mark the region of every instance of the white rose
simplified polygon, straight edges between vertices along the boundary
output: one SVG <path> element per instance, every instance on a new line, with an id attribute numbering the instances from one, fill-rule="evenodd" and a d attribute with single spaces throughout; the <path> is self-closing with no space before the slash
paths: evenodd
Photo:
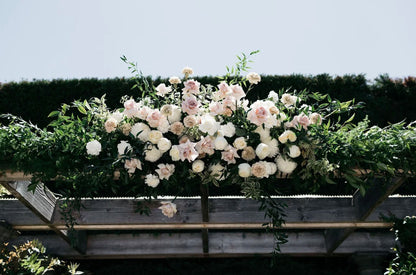
<path id="1" fill-rule="evenodd" d="M 297 163 L 289 160 L 284 159 L 283 157 L 279 155 L 276 159 L 276 163 L 279 171 L 280 171 L 283 173 L 289 174 L 293 172 L 296 168 L 297 167 Z"/>
<path id="2" fill-rule="evenodd" d="M 166 138 L 161 138 L 158 143 L 157 146 L 160 151 L 164 152 L 168 151 L 171 147 L 171 141 Z"/>
<path id="3" fill-rule="evenodd" d="M 220 131 L 222 132 L 223 136 L 228 137 L 233 137 L 235 134 L 235 127 L 232 122 L 229 122 L 225 125 L 221 125 Z"/>
<path id="4" fill-rule="evenodd" d="M 162 205 L 159 208 L 157 208 L 162 210 L 163 215 L 167 216 L 168 218 L 172 218 L 177 212 L 176 204 L 175 204 L 171 202 L 161 202 Z"/>
<path id="5" fill-rule="evenodd" d="M 172 114 L 168 115 L 167 117 L 170 124 L 172 124 L 181 120 L 182 112 L 180 107 L 173 105 L 172 108 Z"/>
<path id="6" fill-rule="evenodd" d="M 175 146 L 172 146 L 170 152 L 169 150 L 169 155 L 170 155 L 173 161 L 179 161 L 180 159 L 180 153 L 177 145 L 173 145 Z"/>
<path id="7" fill-rule="evenodd" d="M 244 137 L 239 137 L 235 139 L 233 144 L 236 149 L 240 150 L 244 149 L 247 145 L 247 144 Z"/>
<path id="8" fill-rule="evenodd" d="M 189 67 L 185 67 L 184 69 L 183 67 L 182 73 L 187 76 L 193 74 L 193 69 Z"/>
<path id="9" fill-rule="evenodd" d="M 261 81 L 261 79 L 260 75 L 254 72 L 249 72 L 251 73 L 248 73 L 246 77 L 249 82 L 249 83 L 254 84 L 259 84 L 257 83 Z"/>
<path id="10" fill-rule="evenodd" d="M 132 148 L 130 144 L 126 141 L 122 140 L 124 141 L 120 141 L 120 142 L 117 146 L 119 156 L 120 155 L 125 155 L 123 154 L 127 153 L 132 150 Z"/>
<path id="11" fill-rule="evenodd" d="M 246 178 L 250 176 L 251 176 L 251 166 L 247 163 L 242 163 L 238 165 L 238 169 L 239 169 L 238 173 L 240 177 Z"/>
<path id="12" fill-rule="evenodd" d="M 299 147 L 295 145 L 293 145 L 289 147 L 289 156 L 292 158 L 296 158 L 300 156 L 301 152 Z"/>
<path id="13" fill-rule="evenodd" d="M 217 136 L 214 141 L 214 146 L 216 150 L 224 150 L 228 144 L 227 140 L 222 136 Z"/>
<path id="14" fill-rule="evenodd" d="M 159 125 L 158 124 L 157 131 L 158 129 L 161 133 L 165 133 L 169 131 L 170 127 L 170 125 L 167 119 L 164 120 L 163 119 Z"/>
<path id="15" fill-rule="evenodd" d="M 148 135 L 150 131 L 150 127 L 144 123 L 137 123 L 132 126 L 131 131 L 130 131 L 132 135 L 138 138 L 142 141 L 144 142 L 148 141 Z"/>
<path id="16" fill-rule="evenodd" d="M 220 125 L 216 120 L 215 122 L 215 118 L 208 114 L 206 114 L 201 117 L 201 122 L 199 126 L 199 130 L 204 133 L 207 133 L 212 136 L 219 130 Z"/>
<path id="17" fill-rule="evenodd" d="M 268 174 L 268 175 L 272 175 L 276 173 L 277 169 L 277 165 L 275 163 L 271 162 L 267 162 L 265 163 L 266 165 L 266 170 Z"/>
<path id="18" fill-rule="evenodd" d="M 156 130 L 153 130 L 148 133 L 148 138 L 150 142 L 154 144 L 158 144 L 159 140 L 163 137 L 163 135 L 160 131 Z"/>
<path id="19" fill-rule="evenodd" d="M 204 162 L 201 160 L 197 160 L 193 162 L 192 166 L 192 170 L 197 173 L 202 172 L 204 169 Z"/>
<path id="20" fill-rule="evenodd" d="M 256 154 L 259 158 L 259 159 L 263 160 L 264 159 L 268 156 L 270 152 L 269 147 L 268 145 L 264 143 L 260 143 L 256 148 Z"/>
<path id="21" fill-rule="evenodd" d="M 162 152 L 155 147 L 157 146 L 153 146 L 151 150 L 146 150 L 145 153 L 145 160 L 149 161 L 150 162 L 155 162 L 160 159 L 161 155 L 162 157 Z"/>
<path id="22" fill-rule="evenodd" d="M 123 120 L 124 116 L 124 114 L 122 112 L 116 111 L 112 113 L 110 117 L 110 118 L 114 119 L 119 123 Z"/>
<path id="23" fill-rule="evenodd" d="M 86 144 L 87 153 L 90 155 L 98 156 L 102 149 L 101 143 L 99 141 L 95 140 L 91 141 Z"/>
<path id="24" fill-rule="evenodd" d="M 287 107 L 293 105 L 297 102 L 297 97 L 295 96 L 293 96 L 289 94 L 286 93 L 282 95 L 281 99 L 280 99 L 283 104 Z"/>
<path id="25" fill-rule="evenodd" d="M 159 178 L 155 175 L 151 174 L 147 174 L 149 175 L 146 175 L 145 182 L 147 185 L 154 188 L 157 187 L 160 182 Z"/>
<path id="26" fill-rule="evenodd" d="M 176 84 L 180 84 L 181 82 L 180 78 L 175 76 L 173 76 L 169 78 L 169 83 L 173 85 Z"/>
<path id="27" fill-rule="evenodd" d="M 321 125 L 322 123 L 322 116 L 318 113 L 312 113 L 309 117 L 311 123 L 314 124 Z"/>
<path id="28" fill-rule="evenodd" d="M 271 98 L 274 103 L 278 103 L 279 99 L 279 98 L 278 94 L 274 91 L 270 91 L 268 95 L 268 97 L 270 100 Z"/>

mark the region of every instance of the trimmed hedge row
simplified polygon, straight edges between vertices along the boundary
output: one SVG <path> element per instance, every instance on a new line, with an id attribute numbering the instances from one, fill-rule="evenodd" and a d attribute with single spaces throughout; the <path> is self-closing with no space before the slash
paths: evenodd
<path id="1" fill-rule="evenodd" d="M 248 98 L 252 100 L 265 97 L 270 90 L 277 90 L 284 89 L 301 90 L 306 89 L 312 92 L 318 92 L 329 95 L 334 98 L 344 101 L 355 98 L 357 102 L 364 102 L 366 107 L 357 111 L 356 119 L 361 119 L 368 115 L 373 124 L 383 126 L 406 119 L 408 122 L 416 120 L 416 77 L 411 77 L 393 80 L 386 75 L 381 75 L 371 83 L 362 75 L 349 75 L 333 77 L 327 74 L 312 76 L 295 75 L 279 76 L 262 76 L 262 81 L 249 93 Z M 63 80 L 59 79 L 50 81 L 40 80 L 29 82 L 15 82 L 0 84 L 0 113 L 10 113 L 21 117 L 34 123 L 41 127 L 45 127 L 51 121 L 46 117 L 50 112 L 59 108 L 62 103 L 69 103 L 77 99 L 88 99 L 92 97 L 100 97 L 106 93 L 108 107 L 117 108 L 121 107 L 120 98 L 124 95 L 130 95 L 136 98 L 140 95 L 138 90 L 131 90 L 135 80 L 123 78 L 115 78 L 111 79 L 81 79 Z M 196 77 L 197 80 L 204 84 L 218 85 L 217 77 Z M 161 82 L 167 83 L 167 79 L 157 78 L 153 80 L 156 85 Z"/>

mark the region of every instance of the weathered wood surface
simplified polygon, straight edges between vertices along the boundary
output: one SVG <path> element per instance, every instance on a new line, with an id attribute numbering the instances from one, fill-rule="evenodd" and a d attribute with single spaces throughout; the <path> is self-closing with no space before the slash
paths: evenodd
<path id="1" fill-rule="evenodd" d="M 124 234 L 96 234 L 88 236 L 88 243 L 85 255 L 81 255 L 55 235 L 32 235 L 22 236 L 14 240 L 12 244 L 24 243 L 27 239 L 38 238 L 48 248 L 48 252 L 66 257 L 81 258 L 136 258 L 185 257 L 219 257 L 261 255 L 271 255 L 274 245 L 274 240 L 271 234 L 256 232 L 210 232 L 209 253 L 203 253 L 200 232 L 150 234 L 137 232 Z M 339 248 L 333 254 L 351 254 L 362 251 L 371 252 L 390 252 L 394 244 L 394 233 L 388 232 L 353 232 Z M 326 254 L 326 248 L 324 234 L 322 230 L 302 232 L 288 232 L 288 243 L 281 245 L 281 254 L 313 256 Z"/>
<path id="2" fill-rule="evenodd" d="M 394 178 L 390 180 L 383 179 L 379 178 L 374 179 L 373 184 L 366 192 L 364 196 L 358 191 L 354 194 L 352 199 L 354 215 L 355 219 L 357 222 L 366 220 L 376 209 L 379 205 L 383 203 L 388 197 L 391 194 L 403 183 L 406 178 L 404 177 L 402 178 Z M 325 243 L 326 241 L 327 251 L 328 253 L 332 253 L 355 229 L 350 227 L 351 228 L 339 229 L 328 229 L 326 232 Z"/>
<path id="3" fill-rule="evenodd" d="M 202 222 L 200 200 L 195 198 L 178 198 L 175 202 L 178 208 L 178 213 L 171 219 L 165 217 L 158 208 L 160 201 L 154 201 L 154 208 L 150 216 L 142 215 L 135 212 L 137 200 L 129 199 L 86 199 L 82 201 L 85 206 L 79 213 L 76 227 L 88 230 L 94 230 L 115 229 L 119 227 L 123 229 L 140 229 L 140 225 L 145 229 L 166 229 L 170 228 L 187 229 L 194 229 L 201 228 L 203 224 L 212 228 L 233 228 L 233 223 L 237 229 L 244 225 L 258 227 L 265 222 L 264 213 L 258 210 L 258 205 L 255 201 L 242 198 L 221 198 L 209 199 L 209 223 Z M 323 197 L 319 198 L 315 196 L 310 198 L 279 198 L 289 206 L 285 211 L 287 215 L 286 228 L 325 228 L 325 224 L 329 227 L 386 227 L 390 225 L 380 221 L 380 214 L 386 215 L 393 214 L 400 218 L 408 215 L 414 215 L 416 210 L 416 197 L 402 197 L 396 196 L 390 197 L 374 210 L 372 214 L 364 221 L 360 221 L 356 218 L 354 208 L 351 204 L 351 198 L 333 198 Z M 46 224 L 18 201 L 8 199 L 0 201 L 0 219 L 6 220 L 15 227 L 21 226 L 20 230 L 23 230 L 24 226 L 28 226 L 26 230 L 30 230 L 30 226 L 42 226 Z M 51 224 L 58 228 L 64 228 L 65 224 L 58 209 L 55 209 Z M 39 227 L 42 231 L 44 227 Z"/>

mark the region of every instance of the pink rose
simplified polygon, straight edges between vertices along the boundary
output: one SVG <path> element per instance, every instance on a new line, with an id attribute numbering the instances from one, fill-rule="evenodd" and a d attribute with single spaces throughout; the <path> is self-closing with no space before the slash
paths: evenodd
<path id="1" fill-rule="evenodd" d="M 187 160 L 190 162 L 194 161 L 198 156 L 199 155 L 195 148 L 196 143 L 193 143 L 188 140 L 184 143 L 180 143 L 182 144 L 178 145 L 179 152 L 179 156 L 181 160 L 182 161 Z"/>
<path id="2" fill-rule="evenodd" d="M 297 125 L 301 125 L 306 131 L 307 129 L 310 124 L 310 122 L 309 117 L 304 114 L 299 115 L 295 116 L 291 123 L 292 123 L 292 125 L 296 127 Z"/>
<path id="3" fill-rule="evenodd" d="M 226 97 L 228 95 L 232 93 L 232 91 L 228 84 L 227 83 L 223 81 L 224 82 L 222 82 L 217 86 L 219 90 L 220 97 L 221 99 Z"/>
<path id="4" fill-rule="evenodd" d="M 237 101 L 235 97 L 231 96 L 227 96 L 223 101 L 222 104 L 223 102 L 223 108 L 226 109 L 228 108 L 229 109 L 233 111 L 237 110 L 236 109 L 236 105 Z"/>
<path id="5" fill-rule="evenodd" d="M 205 153 L 207 153 L 209 155 L 213 155 L 214 153 L 214 141 L 212 137 L 208 136 L 206 137 L 201 137 L 201 140 L 196 144 L 195 148 L 200 155 L 202 155 Z"/>
<path id="6" fill-rule="evenodd" d="M 238 85 L 231 85 L 232 95 L 236 100 L 240 100 L 242 98 L 246 96 L 246 95 L 242 87 Z"/>
<path id="7" fill-rule="evenodd" d="M 138 104 L 132 99 L 128 100 L 124 103 L 124 105 L 125 109 L 123 113 L 127 116 L 125 117 L 131 118 L 137 116 L 138 112 Z"/>
<path id="8" fill-rule="evenodd" d="M 209 106 L 209 110 L 212 115 L 219 115 L 223 113 L 224 111 L 223 104 L 219 102 L 211 102 Z"/>
<path id="9" fill-rule="evenodd" d="M 188 95 L 191 94 L 198 94 L 199 92 L 200 87 L 200 83 L 198 81 L 191 79 L 184 83 L 185 87 L 182 89 L 183 93 Z"/>
<path id="10" fill-rule="evenodd" d="M 165 118 L 160 112 L 159 110 L 152 110 L 148 115 L 146 119 L 149 124 L 149 126 L 154 127 L 152 128 L 157 128 L 161 123 L 163 118 Z"/>
<path id="11" fill-rule="evenodd" d="M 134 159 L 126 160 L 125 163 L 125 167 L 128 171 L 129 174 L 133 174 L 135 172 L 136 168 L 140 170 L 142 170 L 142 165 L 139 159 L 138 159 L 132 158 Z"/>
<path id="12" fill-rule="evenodd" d="M 124 101 L 124 106 L 126 110 L 129 110 L 137 107 L 137 103 L 132 99 L 129 100 L 128 99 L 125 103 Z"/>
<path id="13" fill-rule="evenodd" d="M 193 95 L 188 97 L 186 97 L 184 101 L 182 103 L 182 110 L 190 115 L 193 115 L 198 113 L 200 104 Z"/>
<path id="14" fill-rule="evenodd" d="M 261 106 L 260 107 L 250 110 L 247 115 L 248 120 L 254 124 L 255 124 L 258 126 L 259 126 L 266 122 L 267 119 L 270 115 L 269 111 L 265 108 L 265 107 Z"/>
<path id="15" fill-rule="evenodd" d="M 236 161 L 235 158 L 239 158 L 239 157 L 237 153 L 237 149 L 231 146 L 227 146 L 223 152 L 221 153 L 222 155 L 222 160 L 227 161 L 228 164 L 232 164 L 237 162 Z"/>

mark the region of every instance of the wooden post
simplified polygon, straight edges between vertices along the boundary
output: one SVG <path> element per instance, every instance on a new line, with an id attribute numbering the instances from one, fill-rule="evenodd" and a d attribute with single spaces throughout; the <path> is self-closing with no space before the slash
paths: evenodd
<path id="1" fill-rule="evenodd" d="M 201 197 L 201 202 L 202 222 L 204 223 L 208 223 L 209 221 L 209 214 L 208 195 L 209 197 L 208 190 L 208 185 L 206 184 L 201 183 L 200 185 Z M 201 233 L 202 233 L 202 237 L 203 253 L 208 255 L 209 251 L 209 242 L 208 229 L 204 228 Z"/>

